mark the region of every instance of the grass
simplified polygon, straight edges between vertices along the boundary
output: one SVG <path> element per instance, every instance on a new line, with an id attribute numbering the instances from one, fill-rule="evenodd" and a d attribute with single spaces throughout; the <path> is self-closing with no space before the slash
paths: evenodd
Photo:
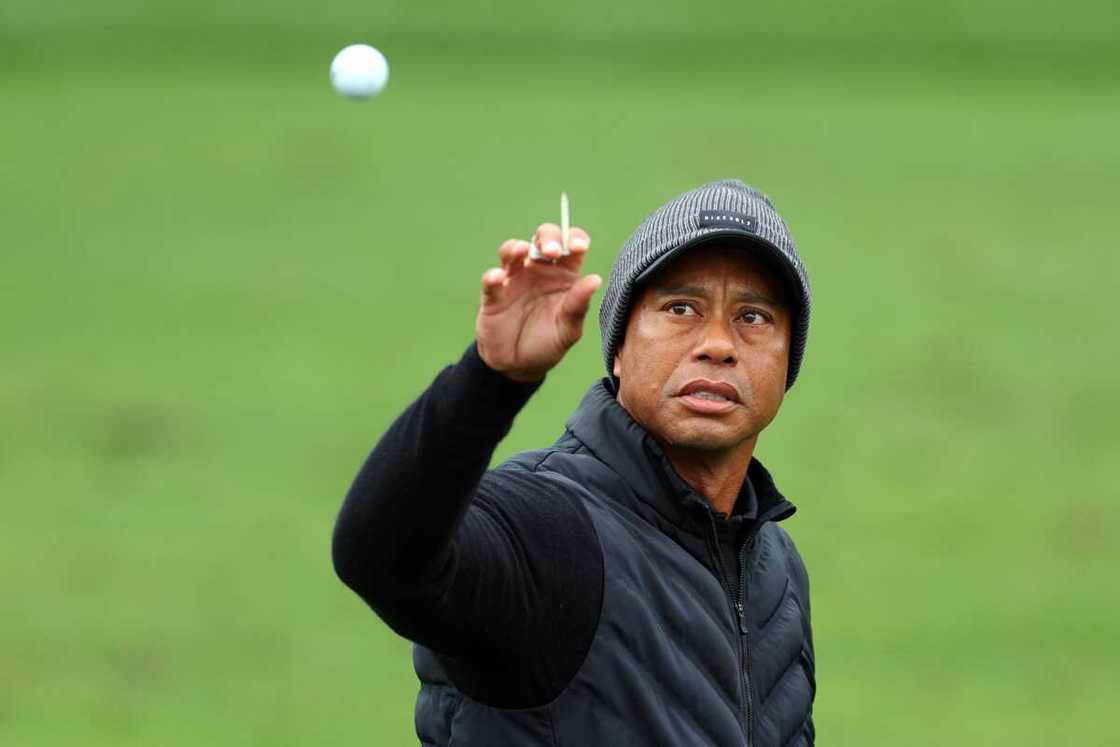
<path id="1" fill-rule="evenodd" d="M 995 2 L 956 7 L 959 26 L 862 4 L 853 17 L 729 11 L 720 31 L 662 5 L 631 25 L 622 8 L 595 26 L 586 3 L 544 16 L 452 13 L 443 21 L 390 4 L 377 11 L 342 5 L 314 20 L 293 3 L 196 10 L 134 3 L 82 17 L 51 3 L 10 4 L 0 50 L 0 191 L 5 239 L 0 286 L 0 488 L 7 514 L 0 526 L 0 742 L 14 744 L 304 744 L 413 742 L 411 709 L 416 687 L 406 646 L 332 577 L 329 530 L 348 481 L 382 429 L 471 338 L 478 280 L 501 240 L 554 217 L 559 191 L 572 194 L 574 220 L 593 233 L 591 269 L 605 274 L 624 236 L 662 200 L 703 181 L 735 174 L 767 191 L 790 221 L 814 280 L 815 316 L 803 374 L 759 452 L 801 512 L 788 524 L 811 570 L 819 674 L 818 731 L 832 744 L 1117 744 L 1108 723 L 1120 654 L 1114 644 L 1117 495 L 1114 483 L 1117 347 L 1106 300 L 1119 290 L 1114 236 L 1120 102 L 1109 6 L 1078 2 L 1048 31 Z M 499 456 L 549 442 L 601 367 L 592 320 L 586 336 L 523 414 Z M 390 58 L 394 76 L 383 97 L 357 105 L 331 93 L 325 72 L 333 51 L 357 37 L 361 18 Z M 545 28 L 563 22 L 556 45 L 533 44 Z"/>

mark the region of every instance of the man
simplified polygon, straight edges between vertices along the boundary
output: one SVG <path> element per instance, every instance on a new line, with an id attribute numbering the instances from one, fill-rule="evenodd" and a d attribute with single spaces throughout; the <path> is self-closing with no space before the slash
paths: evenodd
<path id="1" fill-rule="evenodd" d="M 542 224 L 531 242 L 510 239 L 500 247 L 501 266 L 484 273 L 476 342 L 397 419 L 365 462 L 346 498 L 336 525 L 333 548 L 336 571 L 396 632 L 415 642 L 414 662 L 421 684 L 414 718 L 421 743 L 437 745 L 802 745 L 813 744 L 814 658 L 806 571 L 790 538 L 777 524 L 795 511 L 753 455 L 759 434 L 774 418 L 801 365 L 811 301 L 807 277 L 785 224 L 766 197 L 739 181 L 725 180 L 687 191 L 649 216 L 624 245 L 614 266 L 599 316 L 608 377 L 593 385 L 557 442 L 486 471 L 493 450 L 545 376 L 581 336 L 582 322 L 601 278 L 579 275 L 591 240 L 584 230 L 572 229 L 569 255 L 562 255 L 557 226 Z"/>

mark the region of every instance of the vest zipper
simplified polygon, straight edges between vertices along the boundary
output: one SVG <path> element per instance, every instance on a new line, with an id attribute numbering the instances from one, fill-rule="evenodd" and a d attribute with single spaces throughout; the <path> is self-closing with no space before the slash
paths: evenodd
<path id="1" fill-rule="evenodd" d="M 747 739 L 748 747 L 752 743 L 753 731 L 753 699 L 751 687 L 751 671 L 750 638 L 749 630 L 745 623 L 744 614 L 744 601 L 746 581 L 747 557 L 747 551 L 753 535 L 741 544 L 739 549 L 740 573 L 736 590 L 737 594 L 736 607 L 742 643 L 742 656 L 744 673 L 743 680 L 745 685 L 746 705 Z"/>
<path id="2" fill-rule="evenodd" d="M 753 714 L 752 693 L 750 679 L 749 630 L 745 623 L 743 597 L 742 589 L 745 583 L 746 551 L 750 539 L 744 541 L 739 550 L 740 572 L 738 585 L 732 591 L 731 582 L 727 577 L 719 547 L 719 540 L 714 516 L 709 512 L 711 530 L 712 550 L 717 565 L 719 579 L 726 593 L 739 627 L 738 646 L 740 685 L 745 699 L 746 743 L 747 747 L 752 744 L 753 724 Z"/>

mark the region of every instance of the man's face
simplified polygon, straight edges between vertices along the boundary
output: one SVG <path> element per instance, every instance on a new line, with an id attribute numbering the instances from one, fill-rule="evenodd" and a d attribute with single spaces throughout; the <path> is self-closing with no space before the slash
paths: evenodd
<path id="1" fill-rule="evenodd" d="M 785 393 L 790 341 L 790 313 L 783 286 L 773 272 L 746 250 L 715 245 L 686 251 L 644 285 L 631 310 L 623 342 L 614 360 L 613 373 L 620 381 L 618 400 L 634 419 L 662 443 L 678 448 L 706 451 L 729 451 L 753 439 L 776 415 Z"/>

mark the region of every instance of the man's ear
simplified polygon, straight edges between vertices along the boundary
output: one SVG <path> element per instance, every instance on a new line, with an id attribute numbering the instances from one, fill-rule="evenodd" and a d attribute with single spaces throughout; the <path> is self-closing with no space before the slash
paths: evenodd
<path id="1" fill-rule="evenodd" d="M 621 379 L 621 364 L 619 355 L 616 353 L 613 362 L 612 373 L 615 378 Z"/>

